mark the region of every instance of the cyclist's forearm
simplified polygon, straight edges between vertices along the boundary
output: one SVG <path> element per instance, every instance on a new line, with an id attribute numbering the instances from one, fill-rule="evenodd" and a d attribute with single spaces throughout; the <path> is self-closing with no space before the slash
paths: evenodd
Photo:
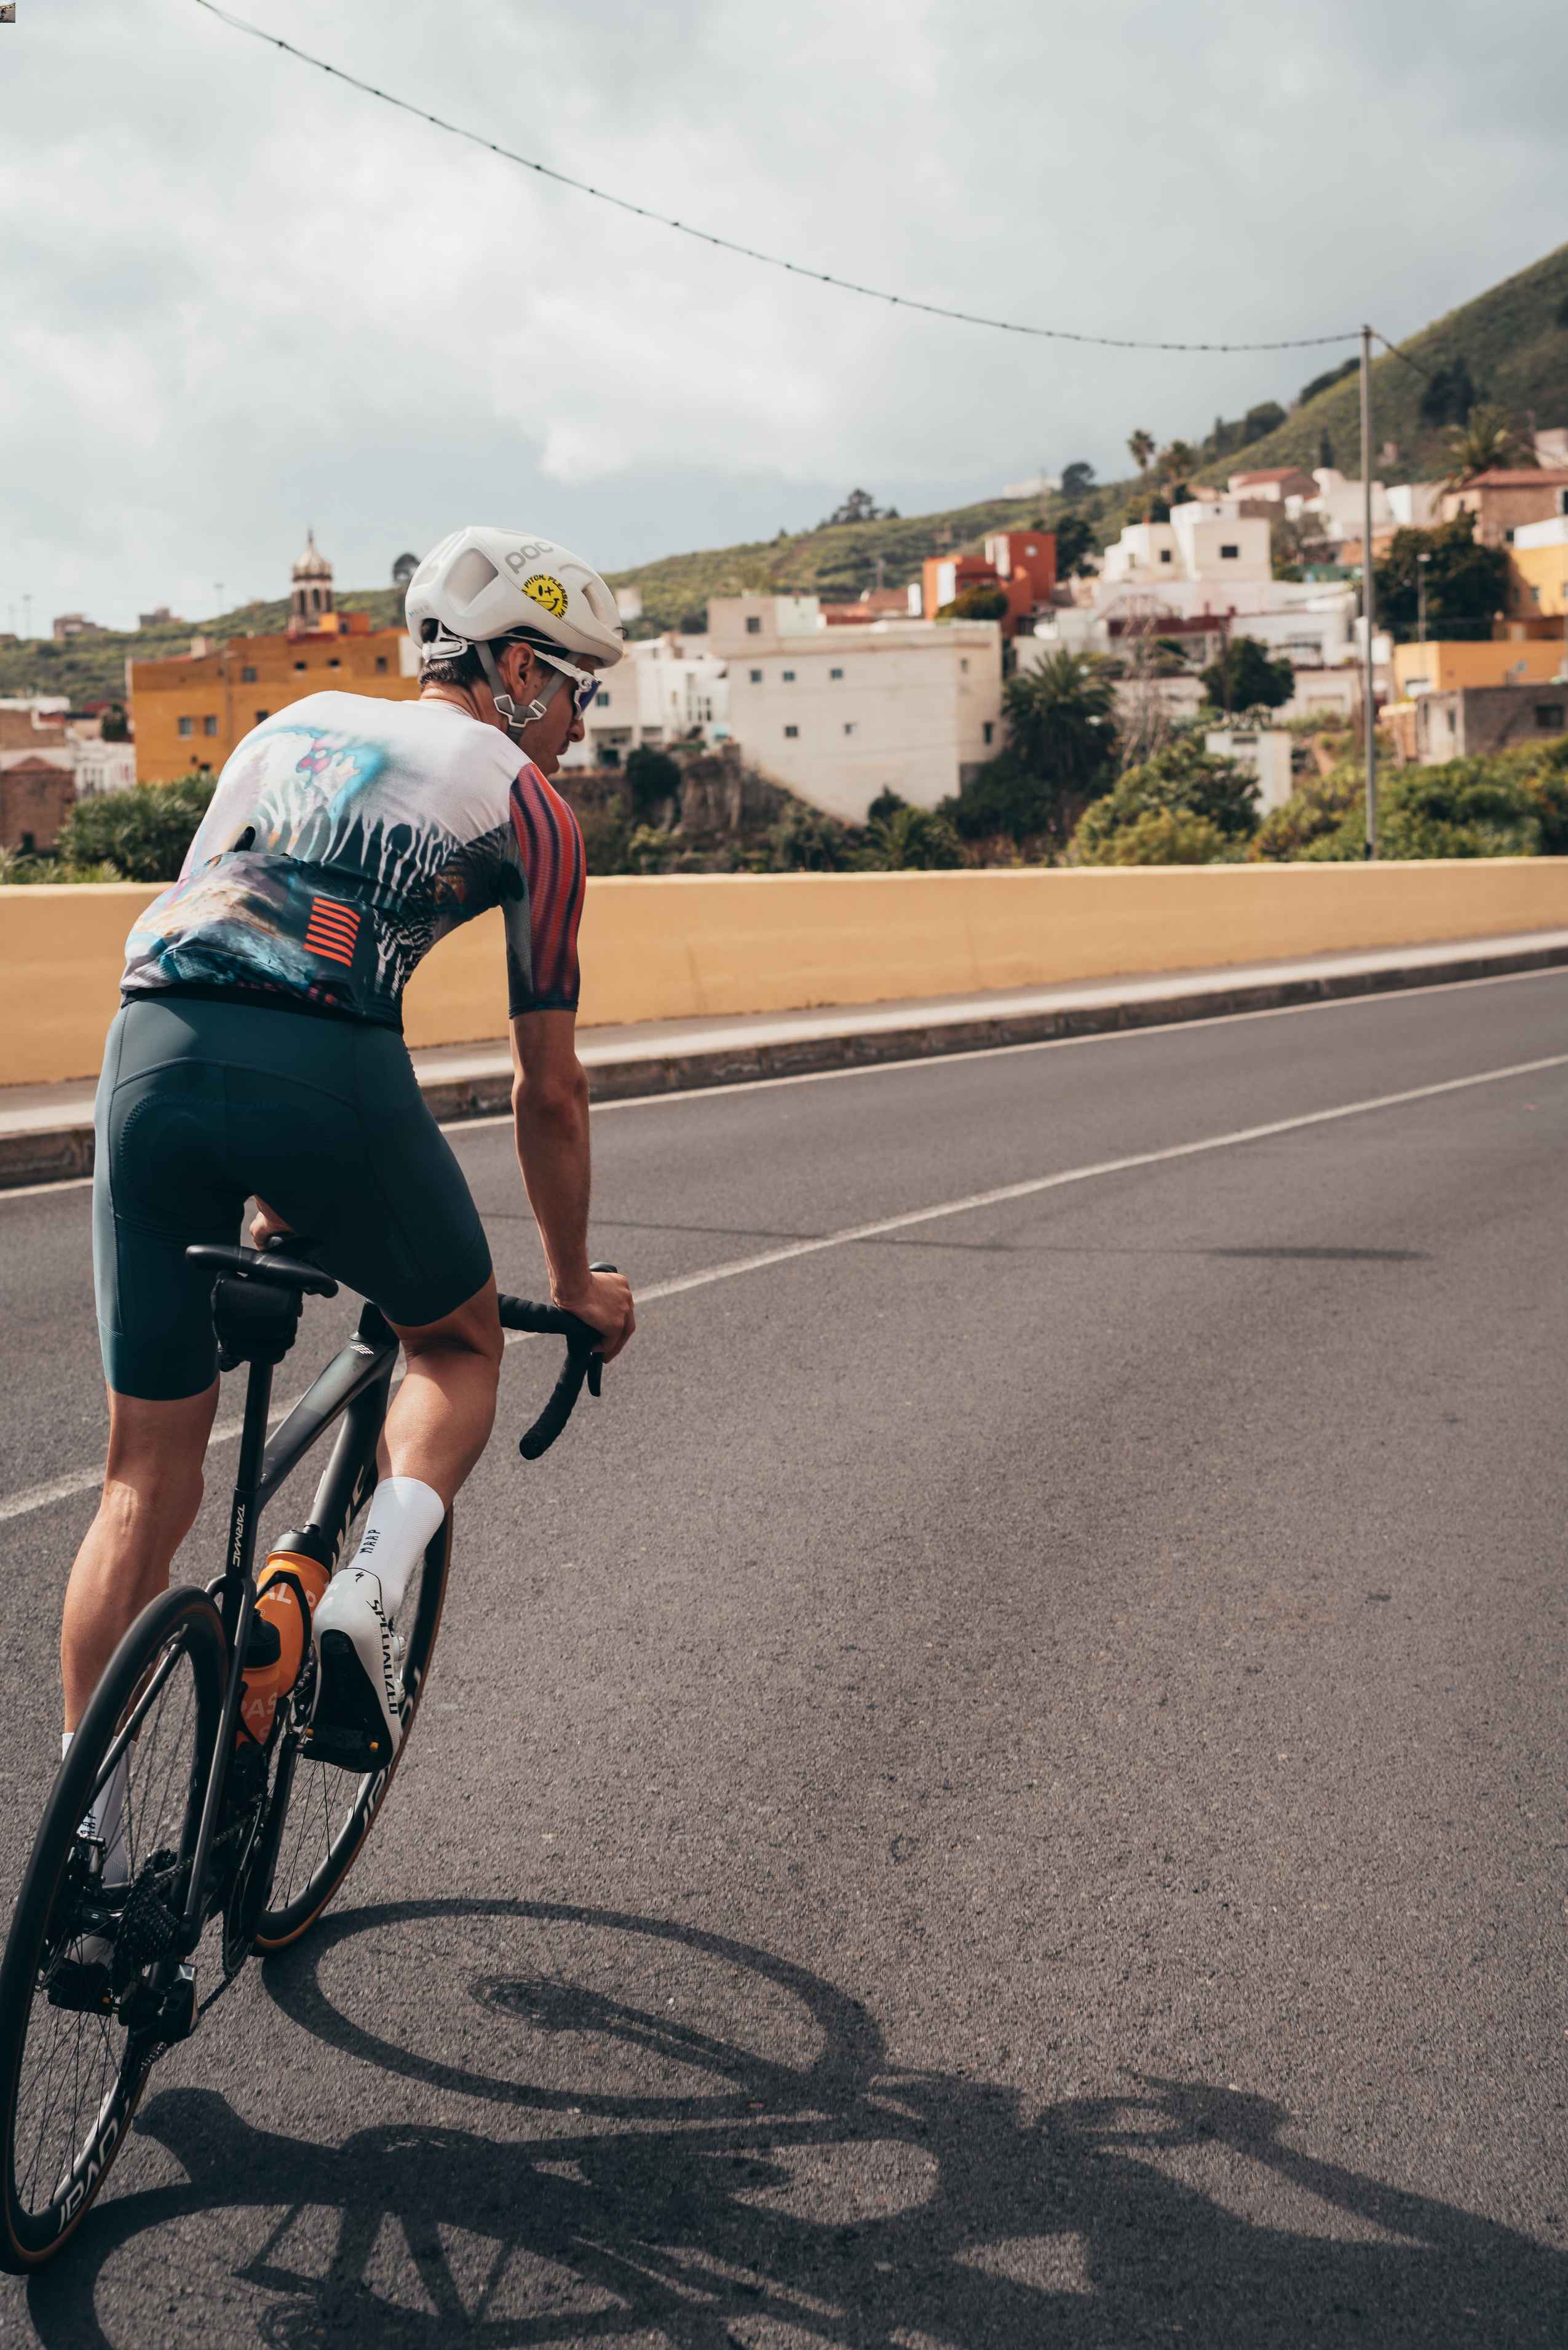
<path id="1" fill-rule="evenodd" d="M 569 1087 L 545 1091 L 520 1077 L 513 1089 L 517 1154 L 530 1204 L 539 1229 L 554 1295 L 566 1301 L 583 1295 L 589 1287 L 587 1238 L 590 1189 L 590 1146 L 587 1077 L 579 1066 Z"/>

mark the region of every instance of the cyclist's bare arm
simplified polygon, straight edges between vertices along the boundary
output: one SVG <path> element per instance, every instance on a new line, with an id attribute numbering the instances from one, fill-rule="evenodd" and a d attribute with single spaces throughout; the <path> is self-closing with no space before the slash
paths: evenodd
<path id="1" fill-rule="evenodd" d="M 510 1022 L 514 1074 L 513 1097 L 517 1152 L 528 1196 L 540 1232 L 549 1273 L 552 1299 L 603 1333 L 605 1358 L 614 1358 L 633 1333 L 635 1319 L 629 1285 L 621 1274 L 595 1274 L 589 1271 L 587 1242 L 590 1185 L 590 1150 L 587 1083 L 575 1047 L 575 1014 L 558 1009 L 522 1014 Z"/>

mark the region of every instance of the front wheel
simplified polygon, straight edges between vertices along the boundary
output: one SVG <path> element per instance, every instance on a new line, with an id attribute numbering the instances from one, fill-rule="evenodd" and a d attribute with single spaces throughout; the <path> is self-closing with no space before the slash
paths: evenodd
<path id="1" fill-rule="evenodd" d="M 167 1970 L 173 1925 L 183 1910 L 203 1799 L 215 1752 L 228 1657 L 220 1614 L 205 1593 L 188 1589 L 167 1592 L 145 1609 L 118 1648 L 63 1760 L 31 1854 L 0 1969 L 0 2113 L 5 2137 L 0 2267 L 25 2273 L 54 2255 L 80 2222 L 117 2154 L 160 2041 L 147 2027 L 151 1981 Z M 90 1838 L 80 1831 L 90 1814 L 102 1833 Z"/>
<path id="2" fill-rule="evenodd" d="M 356 1776 L 334 1764 L 311 1760 L 307 1734 L 314 1676 L 307 1670 L 296 1691 L 290 1714 L 278 1737 L 273 1799 L 263 1830 L 270 1889 L 251 1932 L 254 1950 L 266 1954 L 282 1949 L 304 1933 L 333 1898 L 357 1858 L 407 1749 L 438 1634 L 451 1558 L 452 1520 L 450 1511 L 410 1579 L 398 1619 L 409 1627 L 400 1670 L 403 1696 L 403 1728 L 396 1755 L 382 1771 Z"/>

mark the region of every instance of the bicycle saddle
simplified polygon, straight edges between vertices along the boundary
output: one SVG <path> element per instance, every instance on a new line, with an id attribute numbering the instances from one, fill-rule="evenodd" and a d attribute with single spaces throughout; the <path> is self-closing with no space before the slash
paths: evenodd
<path id="1" fill-rule="evenodd" d="M 186 1260 L 250 1281 L 257 1281 L 302 1295 L 333 1297 L 337 1294 L 338 1283 L 317 1267 L 275 1250 L 264 1253 L 244 1247 L 215 1244 L 191 1244 L 185 1250 Z"/>

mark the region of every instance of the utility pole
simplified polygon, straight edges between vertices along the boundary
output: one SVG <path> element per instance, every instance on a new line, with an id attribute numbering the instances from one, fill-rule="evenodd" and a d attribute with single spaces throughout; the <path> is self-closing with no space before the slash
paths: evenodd
<path id="1" fill-rule="evenodd" d="M 1371 411 L 1370 369 L 1372 329 L 1365 324 L 1361 331 L 1360 383 L 1360 421 L 1364 525 L 1363 598 L 1365 638 L 1365 670 L 1366 857 L 1369 859 L 1376 857 L 1376 705 L 1375 702 L 1373 636 L 1375 622 L 1375 596 L 1372 542 Z"/>

